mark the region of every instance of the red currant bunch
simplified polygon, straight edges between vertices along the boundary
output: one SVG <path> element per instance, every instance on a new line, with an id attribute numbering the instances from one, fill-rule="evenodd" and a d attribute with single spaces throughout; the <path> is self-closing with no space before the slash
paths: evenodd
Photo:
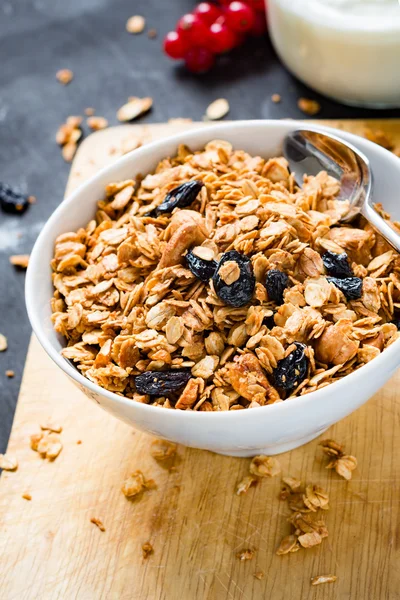
<path id="1" fill-rule="evenodd" d="M 214 65 L 216 55 L 225 53 L 242 44 L 246 35 L 261 36 L 266 32 L 265 0 L 219 0 L 219 4 L 208 2 L 202 2 L 190 13 L 184 15 L 179 19 L 175 31 L 171 31 L 165 36 L 163 45 L 164 51 L 169 57 L 176 60 L 183 59 L 188 69 L 196 74 L 207 71 Z"/>

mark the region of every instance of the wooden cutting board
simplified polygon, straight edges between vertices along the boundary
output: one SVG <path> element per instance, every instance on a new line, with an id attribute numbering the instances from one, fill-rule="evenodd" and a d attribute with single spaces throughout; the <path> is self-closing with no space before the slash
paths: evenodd
<path id="1" fill-rule="evenodd" d="M 280 477 L 266 480 L 239 498 L 234 492 L 235 484 L 246 474 L 250 460 L 218 456 L 213 453 L 180 447 L 173 472 L 162 468 L 149 455 L 152 438 L 121 423 L 87 400 L 61 373 L 33 338 L 30 346 L 8 451 L 18 456 L 19 468 L 15 473 L 3 473 L 0 485 L 0 599 L 7 600 L 307 600 L 311 599 L 392 600 L 400 597 L 400 373 L 368 403 L 324 434 L 344 444 L 347 451 L 357 457 L 360 465 L 349 483 L 325 468 L 317 440 L 279 457 L 283 473 L 320 484 L 329 491 L 331 510 L 325 515 L 330 536 L 319 547 L 287 556 L 275 556 L 275 549 L 288 530 L 285 502 L 279 501 Z M 201 124 L 174 123 L 169 125 L 123 126 L 96 133 L 83 141 L 70 173 L 69 192 L 100 167 L 119 156 L 121 147 L 140 139 L 144 142 Z M 62 423 L 64 449 L 54 463 L 45 462 L 29 448 L 29 437 L 47 417 Z M 156 480 L 157 488 L 130 502 L 121 494 L 121 484 L 129 473 L 137 469 Z M 400 145 L 400 121 L 369 124 L 388 131 Z M 330 573 L 337 575 L 337 583 L 310 587 L 310 577 Z M 362 134 L 367 123 L 351 121 L 329 123 Z M 254 559 L 242 562 L 234 554 L 246 548 L 256 549 Z M 141 545 L 150 540 L 155 553 L 146 560 L 142 559 Z M 104 533 L 89 521 L 94 516 L 104 521 Z M 261 570 L 266 576 L 261 581 L 252 574 Z M 26 491 L 33 497 L 30 503 L 21 497 Z"/>

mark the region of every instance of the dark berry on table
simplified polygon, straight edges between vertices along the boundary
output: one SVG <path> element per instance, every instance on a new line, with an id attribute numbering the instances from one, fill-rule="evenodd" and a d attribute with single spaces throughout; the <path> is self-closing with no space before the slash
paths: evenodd
<path id="1" fill-rule="evenodd" d="M 290 353 L 287 357 L 279 361 L 276 368 L 273 372 L 274 385 L 281 390 L 290 391 L 299 385 L 305 378 L 307 374 L 308 365 L 309 361 L 305 354 L 306 345 L 298 342 L 295 342 L 296 349 Z"/>
<path id="2" fill-rule="evenodd" d="M 179 33 L 173 31 L 166 34 L 163 44 L 164 51 L 170 58 L 175 59 L 183 59 L 188 49 L 188 45 Z"/>
<path id="3" fill-rule="evenodd" d="M 216 54 L 220 54 L 229 51 L 234 48 L 237 42 L 237 37 L 235 33 L 224 24 L 216 22 L 212 24 L 210 28 L 209 37 L 209 46 L 210 50 Z"/>
<path id="4" fill-rule="evenodd" d="M 176 31 L 187 43 L 189 48 L 197 46 L 208 46 L 207 41 L 209 30 L 208 25 L 196 14 L 189 13 L 182 16 L 177 23 Z"/>
<path id="5" fill-rule="evenodd" d="M 200 190 L 204 184 L 200 181 L 194 180 L 182 184 L 169 192 L 162 203 L 155 210 L 156 216 L 163 214 L 172 212 L 176 207 L 183 208 L 190 206 L 196 198 Z"/>
<path id="6" fill-rule="evenodd" d="M 341 278 L 333 277 L 327 277 L 327 280 L 331 283 L 333 283 L 336 287 L 342 291 L 348 301 L 352 300 L 356 300 L 362 296 L 363 286 L 362 278 L 354 277 Z"/>
<path id="7" fill-rule="evenodd" d="M 184 370 L 169 370 L 167 371 L 147 371 L 135 377 L 134 381 L 136 389 L 139 394 L 146 394 L 156 396 L 161 396 L 170 394 L 179 390 L 185 386 L 191 377 L 191 372 Z"/>
<path id="8" fill-rule="evenodd" d="M 274 314 L 273 315 L 266 317 L 263 318 L 262 325 L 263 325 L 267 326 L 269 330 L 270 330 L 275 327 Z"/>
<path id="9" fill-rule="evenodd" d="M 335 252 L 328 251 L 323 254 L 322 259 L 324 265 L 329 275 L 333 277 L 340 278 L 353 277 L 353 272 L 349 263 L 347 253 L 336 254 Z"/>
<path id="10" fill-rule="evenodd" d="M 202 281 L 207 283 L 214 275 L 218 264 L 215 260 L 207 260 L 203 259 L 198 256 L 191 250 L 189 250 L 186 255 L 185 258 L 187 265 L 190 270 L 196 277 Z"/>
<path id="11" fill-rule="evenodd" d="M 185 55 L 185 64 L 189 71 L 196 73 L 203 73 L 209 70 L 214 65 L 215 59 L 215 55 L 206 47 L 194 47 L 189 49 Z M 207 40 L 208 45 L 209 40 Z"/>
<path id="12" fill-rule="evenodd" d="M 281 305 L 283 302 L 283 296 L 284 290 L 288 287 L 289 283 L 289 278 L 287 274 L 277 269 L 272 269 L 267 272 L 266 277 L 266 288 L 268 295 L 269 300 L 274 301 L 277 305 Z"/>
<path id="13" fill-rule="evenodd" d="M 197 6 L 193 12 L 197 16 L 208 25 L 211 26 L 222 14 L 221 9 L 214 4 L 207 2 L 201 2 Z"/>
<path id="14" fill-rule="evenodd" d="M 254 12 L 250 6 L 241 1 L 237 1 L 235 0 L 229 4 L 225 12 L 226 21 L 229 28 L 240 33 L 241 32 L 248 32 L 252 28 L 254 21 Z"/>
<path id="15" fill-rule="evenodd" d="M 0 203 L 1 209 L 5 212 L 12 214 L 20 214 L 24 213 L 29 206 L 28 196 L 12 189 L 11 187 L 4 183 L 0 182 Z"/>
<path id="16" fill-rule="evenodd" d="M 251 261 L 248 257 L 234 250 L 223 253 L 213 278 L 213 283 L 216 294 L 227 304 L 234 307 L 239 307 L 244 306 L 251 301 L 254 291 L 256 282 Z M 221 268 L 228 262 L 236 263 L 239 268 L 239 276 L 233 283 L 228 283 L 220 276 Z"/>

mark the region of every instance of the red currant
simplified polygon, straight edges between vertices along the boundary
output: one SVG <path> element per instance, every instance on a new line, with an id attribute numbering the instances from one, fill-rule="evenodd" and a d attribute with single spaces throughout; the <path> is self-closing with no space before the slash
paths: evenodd
<path id="1" fill-rule="evenodd" d="M 251 35 L 256 36 L 261 36 L 265 34 L 267 30 L 266 16 L 265 12 L 260 11 L 255 13 L 255 16 L 254 21 L 252 27 L 249 32 Z"/>
<path id="2" fill-rule="evenodd" d="M 229 4 L 225 12 L 226 20 L 228 26 L 232 29 L 237 32 L 246 32 L 250 30 L 253 24 L 254 20 L 254 12 L 248 5 L 241 1 L 235 0 Z"/>
<path id="3" fill-rule="evenodd" d="M 225 25 L 219 23 L 215 23 L 210 26 L 209 41 L 209 47 L 214 53 L 218 54 L 226 52 L 232 49 L 236 44 L 236 34 Z"/>
<path id="4" fill-rule="evenodd" d="M 196 73 L 201 73 L 209 70 L 213 65 L 215 61 L 215 56 L 211 51 L 204 47 L 193 47 L 185 54 L 185 62 L 186 66 L 191 72 Z"/>
<path id="5" fill-rule="evenodd" d="M 209 29 L 204 21 L 197 15 L 191 14 L 190 13 L 185 15 L 178 21 L 176 30 L 178 34 L 180 34 L 189 47 L 196 46 L 207 46 Z"/>
<path id="6" fill-rule="evenodd" d="M 213 24 L 223 12 L 214 4 L 207 2 L 201 2 L 195 9 L 192 13 L 196 15 L 209 26 Z"/>
<path id="7" fill-rule="evenodd" d="M 265 12 L 265 0 L 243 0 L 245 3 L 249 5 L 252 9 L 256 11 Z"/>
<path id="8" fill-rule="evenodd" d="M 187 45 L 180 34 L 174 31 L 171 31 L 165 36 L 163 44 L 164 51 L 170 58 L 177 59 L 183 59 L 187 49 Z"/>

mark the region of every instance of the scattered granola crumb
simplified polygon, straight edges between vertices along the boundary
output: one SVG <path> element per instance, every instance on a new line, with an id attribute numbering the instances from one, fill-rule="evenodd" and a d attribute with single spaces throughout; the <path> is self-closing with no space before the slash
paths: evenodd
<path id="1" fill-rule="evenodd" d="M 31 501 L 32 499 L 32 497 L 30 493 L 23 493 L 22 496 L 22 498 L 28 501 Z"/>
<path id="2" fill-rule="evenodd" d="M 332 583 L 336 581 L 337 580 L 337 576 L 333 575 L 320 575 L 311 578 L 311 585 L 315 586 L 318 585 L 326 583 Z"/>
<path id="3" fill-rule="evenodd" d="M 0 333 L 0 352 L 5 351 L 8 347 L 7 337 Z"/>
<path id="4" fill-rule="evenodd" d="M 88 107 L 84 109 L 84 114 L 87 116 L 93 116 L 95 113 L 95 109 L 92 107 Z"/>
<path id="5" fill-rule="evenodd" d="M 264 573 L 264 572 L 260 570 L 261 571 L 256 571 L 253 575 L 256 579 L 260 580 L 264 579 L 265 574 Z"/>
<path id="6" fill-rule="evenodd" d="M 177 444 L 165 440 L 159 439 L 155 439 L 151 444 L 151 448 L 150 453 L 153 458 L 158 461 L 163 461 L 167 460 L 171 458 L 176 455 Z"/>
<path id="7" fill-rule="evenodd" d="M 262 455 L 260 455 L 253 458 L 250 465 L 250 473 L 258 477 L 272 477 L 280 473 L 281 469 L 279 461 L 275 458 Z"/>
<path id="8" fill-rule="evenodd" d="M 26 269 L 28 266 L 30 255 L 26 254 L 28 255 L 11 255 L 9 258 L 10 263 L 14 266 L 24 269 Z"/>
<path id="9" fill-rule="evenodd" d="M 80 139 L 82 135 L 81 125 L 82 121 L 82 117 L 78 116 L 69 116 L 66 121 L 59 128 L 56 134 L 56 141 L 62 148 L 62 156 L 66 162 L 71 162 L 77 149 L 77 143 Z"/>
<path id="10" fill-rule="evenodd" d="M 126 29 L 128 33 L 134 34 L 138 34 L 143 32 L 145 28 L 146 24 L 144 17 L 139 15 L 136 15 L 129 18 L 126 23 Z"/>
<path id="11" fill-rule="evenodd" d="M 294 535 L 289 535 L 285 537 L 284 537 L 281 542 L 276 552 L 277 555 L 282 555 L 294 552 L 300 549 L 300 547 L 297 541 L 297 537 Z"/>
<path id="12" fill-rule="evenodd" d="M 54 423 L 50 421 L 47 421 L 40 425 L 41 430 L 48 431 L 55 433 L 61 433 L 62 431 L 62 427 L 60 424 Z"/>
<path id="13" fill-rule="evenodd" d="M 153 102 L 152 98 L 148 97 L 142 98 L 135 97 L 131 97 L 128 102 L 121 107 L 117 112 L 117 119 L 122 122 L 132 121 L 151 109 Z"/>
<path id="14" fill-rule="evenodd" d="M 87 124 L 92 130 L 96 131 L 104 129 L 108 126 L 108 121 L 106 118 L 99 116 L 92 116 L 87 118 Z"/>
<path id="15" fill-rule="evenodd" d="M 42 434 L 35 434 L 31 436 L 31 448 L 36 451 L 40 454 L 42 458 L 46 458 L 51 461 L 56 459 L 60 453 L 63 447 L 60 437 L 55 433 L 46 433 Z"/>
<path id="16" fill-rule="evenodd" d="M 228 102 L 225 98 L 221 98 L 214 101 L 207 107 L 206 114 L 206 118 L 209 120 L 217 120 L 221 119 L 229 113 L 230 107 Z"/>
<path id="17" fill-rule="evenodd" d="M 6 454 L 0 454 L 0 469 L 2 469 L 8 471 L 16 471 L 18 467 L 18 462 L 16 457 L 12 455 Z"/>
<path id="18" fill-rule="evenodd" d="M 147 542 L 143 544 L 142 547 L 143 558 L 146 559 L 152 554 L 154 553 L 154 550 L 152 544 L 149 542 Z"/>
<path id="19" fill-rule="evenodd" d="M 253 475 L 248 475 L 243 478 L 237 485 L 236 492 L 237 495 L 242 495 L 246 493 L 250 488 L 251 487 L 256 485 L 258 481 L 257 477 L 251 476 Z"/>
<path id="20" fill-rule="evenodd" d="M 90 520 L 90 522 L 96 525 L 100 530 L 100 531 L 105 532 L 106 530 L 101 520 L 95 517 L 92 517 Z"/>
<path id="21" fill-rule="evenodd" d="M 333 469 L 342 477 L 347 480 L 352 479 L 352 471 L 356 469 L 357 465 L 357 460 L 355 456 L 345 454 L 342 446 L 333 440 L 327 439 L 322 441 L 318 444 L 322 447 L 324 453 L 330 457 L 331 457 L 329 462 L 326 466 L 327 469 Z"/>
<path id="22" fill-rule="evenodd" d="M 77 440 L 76 444 L 78 445 L 82 444 L 82 440 Z"/>
<path id="23" fill-rule="evenodd" d="M 124 483 L 121 489 L 123 493 L 127 498 L 131 498 L 137 495 L 146 489 L 152 489 L 156 487 L 154 480 L 146 480 L 143 474 L 140 470 L 137 470 L 129 476 L 129 477 Z"/>
<path id="24" fill-rule="evenodd" d="M 36 196 L 32 195 L 30 195 L 29 194 L 28 199 L 29 204 L 34 204 L 38 201 L 37 200 Z"/>
<path id="25" fill-rule="evenodd" d="M 154 28 L 150 28 L 147 34 L 149 39 L 155 39 L 157 36 L 157 30 Z"/>
<path id="26" fill-rule="evenodd" d="M 8 378 L 13 378 L 15 376 L 15 372 L 12 370 L 7 370 L 6 369 L 5 374 Z"/>
<path id="27" fill-rule="evenodd" d="M 321 105 L 315 100 L 313 100 L 305 98 L 299 98 L 298 103 L 298 108 L 303 112 L 308 115 L 312 116 L 317 114 L 319 113 L 321 109 Z"/>
<path id="28" fill-rule="evenodd" d="M 246 549 L 236 553 L 236 557 L 240 560 L 243 561 L 252 560 L 255 554 L 255 550 L 250 549 Z"/>
<path id="29" fill-rule="evenodd" d="M 74 76 L 73 72 L 69 69 L 62 69 L 58 71 L 57 70 L 56 76 L 57 80 L 62 84 L 65 85 L 69 84 L 72 80 Z"/>
<path id="30" fill-rule="evenodd" d="M 393 150 L 395 146 L 394 147 L 394 142 L 391 136 L 381 130 L 371 130 L 370 128 L 366 128 L 364 133 L 366 138 L 371 141 L 383 147 L 388 150 Z"/>
<path id="31" fill-rule="evenodd" d="M 281 95 L 276 93 L 271 96 L 272 103 L 280 103 L 281 101 Z"/>

